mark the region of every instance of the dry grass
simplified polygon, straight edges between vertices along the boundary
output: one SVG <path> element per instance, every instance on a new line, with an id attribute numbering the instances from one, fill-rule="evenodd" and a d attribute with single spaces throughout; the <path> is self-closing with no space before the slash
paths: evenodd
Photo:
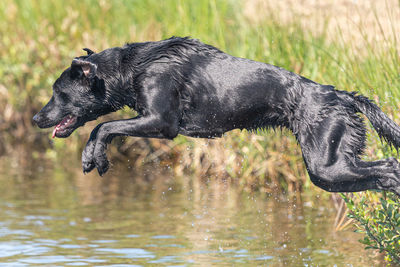
<path id="1" fill-rule="evenodd" d="M 290 25 L 294 23 L 299 24 L 302 29 L 313 32 L 316 36 L 327 32 L 327 37 L 334 42 L 340 41 L 358 51 L 365 51 L 365 44 L 385 44 L 387 48 L 393 48 L 388 41 L 393 41 L 400 50 L 400 1 L 396 0 L 327 0 L 323 1 L 319 0 L 283 0 L 279 1 L 267 0 L 246 0 L 244 12 L 247 19 L 256 25 L 262 23 L 271 16 L 282 24 Z"/>

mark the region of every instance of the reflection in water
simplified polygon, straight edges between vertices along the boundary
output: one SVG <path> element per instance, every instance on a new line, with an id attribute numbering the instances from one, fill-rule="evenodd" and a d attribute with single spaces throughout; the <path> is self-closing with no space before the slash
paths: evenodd
<path id="1" fill-rule="evenodd" d="M 281 197 L 256 194 L 240 193 L 232 186 L 219 182 L 205 182 L 195 178 L 174 178 L 160 171 L 148 170 L 139 173 L 124 166 L 116 166 L 102 179 L 95 173 L 84 176 L 79 169 L 70 166 L 79 166 L 79 162 L 48 163 L 38 160 L 27 168 L 3 156 L 0 167 L 0 266 L 54 265 L 63 266 L 97 266 L 113 264 L 117 266 L 164 266 L 219 265 L 317 266 L 335 265 L 364 266 L 372 262 L 357 240 L 362 237 L 349 231 L 333 232 L 335 212 L 330 202 L 317 196 L 303 196 L 303 201 L 296 201 Z"/>

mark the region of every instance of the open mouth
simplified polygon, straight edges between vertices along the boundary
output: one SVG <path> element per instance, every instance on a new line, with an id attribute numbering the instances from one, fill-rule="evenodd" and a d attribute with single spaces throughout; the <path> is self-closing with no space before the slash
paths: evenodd
<path id="1" fill-rule="evenodd" d="M 71 115 L 67 115 L 60 123 L 58 123 L 54 129 L 52 134 L 52 138 L 57 137 L 64 137 L 69 135 L 75 128 L 76 127 L 74 127 L 77 121 L 77 117 Z"/>

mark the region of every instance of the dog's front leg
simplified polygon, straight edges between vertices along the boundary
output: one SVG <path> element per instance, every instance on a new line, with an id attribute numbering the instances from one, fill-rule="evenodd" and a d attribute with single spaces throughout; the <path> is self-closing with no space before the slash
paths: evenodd
<path id="1" fill-rule="evenodd" d="M 84 172 L 90 172 L 95 166 L 101 176 L 108 170 L 109 164 L 105 152 L 108 144 L 116 136 L 129 136 L 153 138 L 162 138 L 173 139 L 178 133 L 178 124 L 176 119 L 167 121 L 159 116 L 148 116 L 144 117 L 138 117 L 133 119 L 112 121 L 103 123 L 97 126 L 92 132 L 88 142 L 82 154 L 82 164 Z M 170 115 L 169 119 L 176 117 Z"/>
<path id="2" fill-rule="evenodd" d="M 82 153 L 82 162 L 83 172 L 86 173 L 90 172 L 92 170 L 96 167 L 93 160 L 93 155 L 95 147 L 96 141 L 97 133 L 102 124 L 98 124 L 94 129 L 91 133 L 91 134 L 87 143 Z"/>

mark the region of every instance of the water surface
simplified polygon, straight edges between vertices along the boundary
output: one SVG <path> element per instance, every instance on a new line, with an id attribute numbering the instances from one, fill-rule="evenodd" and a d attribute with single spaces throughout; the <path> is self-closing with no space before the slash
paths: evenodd
<path id="1" fill-rule="evenodd" d="M 224 183 L 212 182 L 194 177 L 174 177 L 153 167 L 141 173 L 125 166 L 116 166 L 102 179 L 95 174 L 81 175 L 78 160 L 51 163 L 41 160 L 18 160 L 2 157 L 0 168 L 0 266 L 217 266 L 373 266 L 371 259 L 357 240 L 363 237 L 349 230 L 334 232 L 335 210 L 327 195 L 304 195 L 300 198 L 242 192 Z"/>

